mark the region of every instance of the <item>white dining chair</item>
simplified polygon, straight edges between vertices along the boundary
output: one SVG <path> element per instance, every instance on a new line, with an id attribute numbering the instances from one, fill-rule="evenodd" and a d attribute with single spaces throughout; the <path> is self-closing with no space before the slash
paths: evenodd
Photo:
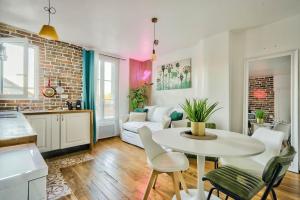
<path id="1" fill-rule="evenodd" d="M 284 134 L 283 144 L 286 146 L 289 144 L 290 144 L 291 128 L 291 124 L 288 123 L 278 122 L 276 123 L 275 124 L 275 125 L 273 129 L 274 130 L 283 132 Z"/>
<path id="2" fill-rule="evenodd" d="M 144 126 L 137 131 L 140 137 L 144 147 L 147 156 L 147 160 L 149 165 L 152 169 L 151 177 L 150 178 L 143 198 L 144 200 L 148 199 L 149 194 L 151 189 L 156 187 L 155 186 L 158 175 L 162 173 L 166 173 L 172 177 L 174 190 L 175 190 L 176 199 L 181 200 L 179 189 L 179 183 L 181 183 L 184 190 L 188 193 L 187 187 L 181 172 L 187 170 L 189 166 L 189 162 L 187 158 L 183 153 L 175 152 L 169 152 L 164 149 L 159 145 L 153 141 L 151 131 L 148 127 Z"/>
<path id="3" fill-rule="evenodd" d="M 260 177 L 262 177 L 263 171 L 267 163 L 272 157 L 277 156 L 280 154 L 281 149 L 284 136 L 284 133 L 280 131 L 277 131 L 266 128 L 259 128 L 252 134 L 254 135 L 250 136 L 264 143 L 265 147 L 265 151 L 262 153 L 258 155 L 249 157 L 241 158 L 220 158 L 220 164 L 223 165 L 228 165 L 236 167 L 245 170 L 251 174 Z"/>

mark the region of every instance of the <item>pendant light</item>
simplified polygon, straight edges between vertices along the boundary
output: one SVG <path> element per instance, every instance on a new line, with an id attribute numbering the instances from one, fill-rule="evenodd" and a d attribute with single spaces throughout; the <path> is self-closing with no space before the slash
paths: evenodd
<path id="1" fill-rule="evenodd" d="M 48 25 L 43 25 L 39 33 L 39 37 L 40 36 L 47 39 L 53 40 L 57 40 L 59 39 L 55 29 L 55 27 L 51 26 L 50 23 L 51 19 L 50 18 L 51 13 L 53 16 L 56 12 L 56 9 L 50 5 L 50 0 L 48 0 L 48 6 L 44 7 L 44 9 L 48 14 Z"/>
<path id="2" fill-rule="evenodd" d="M 151 20 L 154 25 L 154 38 L 153 43 L 152 56 L 152 60 L 155 61 L 157 57 L 155 49 L 155 46 L 157 46 L 159 42 L 156 38 L 156 33 L 155 24 L 157 23 L 158 19 L 154 17 L 154 18 L 151 19 Z"/>

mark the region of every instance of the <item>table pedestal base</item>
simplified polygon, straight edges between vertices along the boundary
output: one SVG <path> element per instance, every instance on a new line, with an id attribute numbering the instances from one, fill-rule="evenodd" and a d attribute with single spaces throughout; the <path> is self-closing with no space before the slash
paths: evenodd
<path id="1" fill-rule="evenodd" d="M 199 190 L 195 189 L 188 189 L 189 193 L 188 195 L 184 190 L 182 190 L 180 191 L 181 199 L 184 200 L 203 200 L 198 197 L 197 196 L 197 191 Z M 210 200 L 222 200 L 216 196 L 213 194 L 212 193 Z M 205 191 L 205 196 L 206 196 L 205 200 L 207 198 L 208 194 L 209 193 Z M 172 199 L 172 200 L 176 200 L 176 196 L 174 195 Z"/>

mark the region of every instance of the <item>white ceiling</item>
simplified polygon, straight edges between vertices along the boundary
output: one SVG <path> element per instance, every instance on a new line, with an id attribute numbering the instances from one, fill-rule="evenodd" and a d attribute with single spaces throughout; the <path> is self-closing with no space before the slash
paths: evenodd
<path id="1" fill-rule="evenodd" d="M 160 41 L 158 48 L 158 54 L 164 54 L 180 48 L 188 47 L 193 45 L 201 39 L 210 35 L 229 30 L 251 27 L 269 23 L 300 13 L 300 0 L 84 0 L 51 0 L 52 4 L 56 8 L 57 12 L 52 19 L 52 23 L 56 28 L 61 40 L 106 52 L 119 55 L 126 57 L 131 57 L 142 60 L 150 58 L 153 36 L 153 27 L 150 19 L 154 16 L 158 17 L 157 34 Z M 47 2 L 46 0 L 0 0 L 0 21 L 20 27 L 34 32 L 38 32 L 42 24 L 47 23 L 47 16 L 43 9 Z"/>
<path id="2" fill-rule="evenodd" d="M 291 56 L 282 56 L 280 57 L 273 58 L 267 59 L 254 61 L 249 64 L 249 76 L 253 76 L 256 77 L 261 76 L 280 75 L 287 75 L 291 73 Z"/>

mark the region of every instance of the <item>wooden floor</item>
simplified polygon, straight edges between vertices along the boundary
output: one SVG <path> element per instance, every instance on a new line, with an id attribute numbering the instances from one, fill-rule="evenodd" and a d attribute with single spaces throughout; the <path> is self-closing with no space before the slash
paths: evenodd
<path id="1" fill-rule="evenodd" d="M 151 171 L 146 162 L 146 158 L 144 150 L 129 144 L 122 142 L 118 137 L 99 141 L 95 146 L 95 150 L 92 154 L 95 156 L 95 160 L 90 161 L 68 168 L 62 169 L 63 176 L 73 191 L 71 195 L 61 198 L 64 200 L 75 199 L 82 200 L 99 200 L 142 199 L 145 188 Z M 275 189 L 279 200 L 300 200 L 300 175 L 292 173 L 288 173 L 285 177 L 279 188 Z M 156 189 L 151 191 L 150 195 L 150 199 L 160 200 L 165 199 L 171 199 L 174 193 L 171 180 L 172 179 L 165 174 L 163 174 L 158 177 Z M 189 188 L 195 188 L 197 179 L 196 170 L 196 161 L 191 159 L 189 170 L 183 174 Z M 206 166 L 206 171 L 213 169 L 213 164 L 207 161 Z M 207 191 L 210 187 L 209 184 L 204 185 Z M 260 199 L 260 194 L 253 199 Z"/>

